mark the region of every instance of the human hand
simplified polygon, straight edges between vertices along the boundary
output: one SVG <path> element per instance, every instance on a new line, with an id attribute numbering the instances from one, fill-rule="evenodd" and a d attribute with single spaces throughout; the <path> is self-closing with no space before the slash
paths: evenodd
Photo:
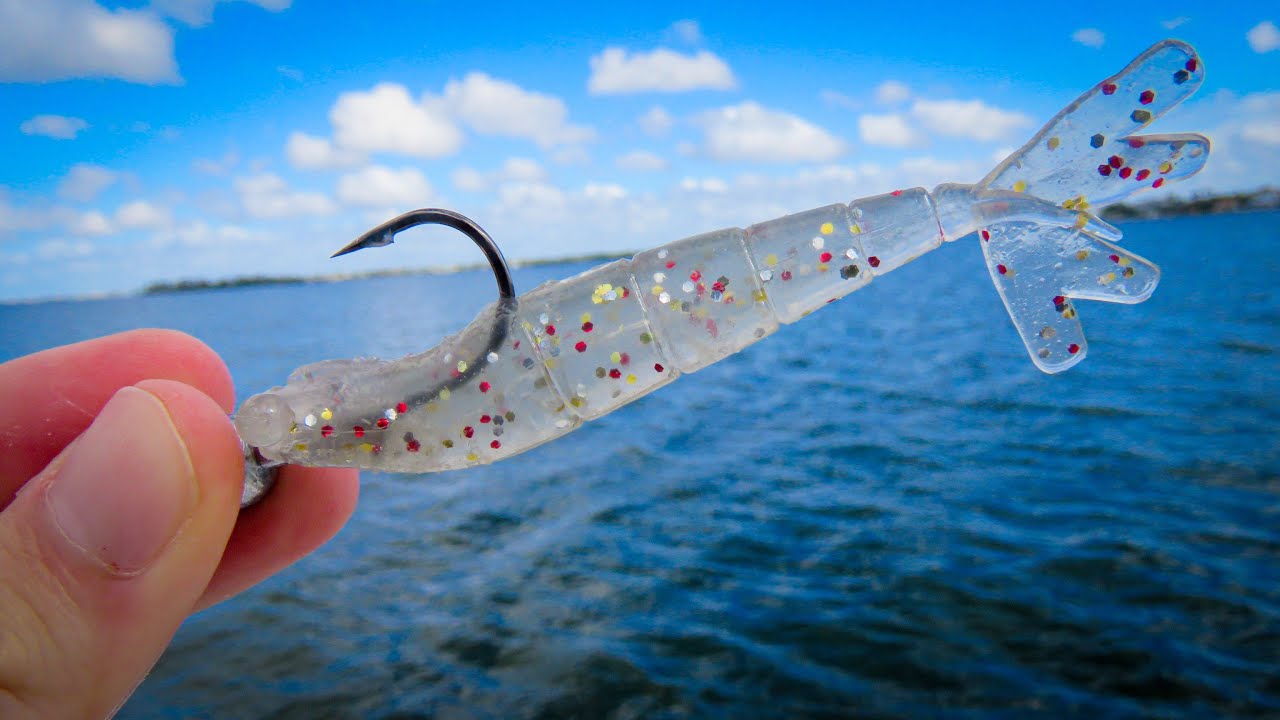
<path id="1" fill-rule="evenodd" d="M 239 513 L 244 460 L 229 416 L 235 397 L 226 367 L 213 351 L 193 338 L 173 331 L 141 330 L 45 351 L 0 365 L 0 718 L 94 718 L 112 715 L 148 673 L 186 616 L 245 590 L 303 556 L 334 535 L 353 511 L 357 494 L 357 473 L 346 469 L 283 468 L 275 489 L 259 504 Z"/>

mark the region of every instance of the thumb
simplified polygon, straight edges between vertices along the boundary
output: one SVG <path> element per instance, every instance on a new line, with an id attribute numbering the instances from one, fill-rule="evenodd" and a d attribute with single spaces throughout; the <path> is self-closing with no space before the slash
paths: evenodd
<path id="1" fill-rule="evenodd" d="M 237 514 L 243 462 L 231 424 L 215 402 L 195 389 L 174 381 L 148 381 L 118 390 L 86 431 L 28 483 L 0 517 L 0 718 L 94 718 L 112 715 L 146 675 L 206 587 L 218 563 Z"/>

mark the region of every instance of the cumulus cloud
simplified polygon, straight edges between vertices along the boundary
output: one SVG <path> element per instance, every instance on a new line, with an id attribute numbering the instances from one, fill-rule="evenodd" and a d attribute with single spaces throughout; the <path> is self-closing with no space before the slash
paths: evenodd
<path id="1" fill-rule="evenodd" d="M 231 171 L 239 162 L 239 155 L 233 151 L 229 151 L 220 158 L 197 158 L 191 163 L 194 170 L 208 175 L 219 176 L 225 175 Z"/>
<path id="2" fill-rule="evenodd" d="M 331 140 L 301 132 L 292 132 L 286 144 L 286 155 L 289 161 L 297 169 L 326 169 L 352 167 L 363 163 L 367 157 L 362 153 L 350 150 L 336 148 Z"/>
<path id="3" fill-rule="evenodd" d="M 125 9 L 107 10 L 91 0 L 42 0 L 35 2 L 9 0 L 0 4 L 0 81 L 23 82 L 43 82 L 79 78 L 113 78 L 146 84 L 177 83 L 180 79 L 174 53 L 173 30 L 152 12 Z"/>
<path id="4" fill-rule="evenodd" d="M 695 192 L 718 193 L 724 193 L 728 191 L 729 187 L 725 181 L 719 178 L 713 177 L 700 178 L 686 177 L 680 181 L 679 188 L 684 191 Z"/>
<path id="5" fill-rule="evenodd" d="M 432 187 L 420 170 L 407 167 L 398 169 L 377 165 L 373 165 L 340 177 L 337 187 L 337 197 L 343 203 L 350 206 L 373 208 L 398 207 L 419 207 L 427 204 L 433 195 Z"/>
<path id="6" fill-rule="evenodd" d="M 983 141 L 992 141 L 1006 138 L 1015 131 L 1033 125 L 1034 120 L 1023 113 L 1004 110 L 988 105 L 980 100 L 951 100 L 935 101 L 919 99 L 912 104 L 911 116 L 932 132 L 943 136 L 965 138 Z"/>
<path id="7" fill-rule="evenodd" d="M 382 83 L 368 90 L 342 93 L 329 113 L 334 130 L 334 144 L 344 151 L 364 153 L 382 152 L 397 153 L 426 158 L 446 156 L 456 153 L 463 143 L 462 133 L 438 103 L 414 101 L 406 87 L 393 83 Z"/>
<path id="8" fill-rule="evenodd" d="M 1247 41 L 1253 51 L 1260 54 L 1269 52 L 1280 48 L 1280 30 L 1272 21 L 1268 20 L 1259 23 L 1249 30 L 1246 34 Z"/>
<path id="9" fill-rule="evenodd" d="M 583 195 L 588 199 L 609 201 L 620 200 L 626 197 L 628 193 L 625 188 L 619 185 L 610 183 L 587 183 L 583 189 Z"/>
<path id="10" fill-rule="evenodd" d="M 89 124 L 81 118 L 46 114 L 44 115 L 37 115 L 21 123 L 19 129 L 23 134 L 35 136 L 43 136 L 55 139 L 74 139 L 78 133 L 88 128 Z"/>
<path id="11" fill-rule="evenodd" d="M 252 217 L 262 219 L 273 219 L 304 215 L 328 215 L 335 210 L 334 204 L 328 196 L 322 193 L 293 190 L 280 176 L 270 173 L 259 174 L 237 178 L 233 184 L 244 211 Z"/>
<path id="12" fill-rule="evenodd" d="M 748 101 L 740 104 L 702 113 L 696 120 L 705 132 L 704 150 L 707 155 L 717 160 L 745 160 L 767 162 L 798 162 L 827 161 L 845 152 L 845 143 L 821 128 L 795 115 L 765 108 L 754 102 Z"/>
<path id="13" fill-rule="evenodd" d="M 665 30 L 664 35 L 674 41 L 688 45 L 699 45 L 703 40 L 703 36 L 698 21 L 690 19 L 684 19 L 675 22 Z"/>
<path id="14" fill-rule="evenodd" d="M 640 92 L 683 92 L 701 89 L 734 89 L 738 83 L 726 62 L 706 50 L 691 54 L 685 54 L 665 48 L 631 54 L 621 48 L 611 46 L 589 60 L 591 72 L 588 82 L 588 91 L 595 95 L 635 93 Z"/>
<path id="15" fill-rule="evenodd" d="M 505 161 L 501 167 L 489 172 L 484 172 L 468 167 L 462 167 L 454 171 L 451 177 L 454 186 L 462 190 L 474 192 L 485 192 L 503 184 L 518 183 L 542 183 L 546 178 L 546 173 L 540 164 L 530 158 L 512 157 Z"/>
<path id="16" fill-rule="evenodd" d="M 1101 48 L 1105 42 L 1105 35 L 1101 30 L 1094 28 L 1082 28 L 1072 32 L 1071 39 L 1075 42 L 1090 48 Z"/>
<path id="17" fill-rule="evenodd" d="M 170 17 L 193 27 L 203 27 L 211 22 L 215 5 L 221 0 L 152 0 L 151 9 L 165 16 Z M 277 12 L 287 9 L 291 4 L 291 0 L 243 0 L 270 11 Z"/>
<path id="18" fill-rule="evenodd" d="M 859 135 L 863 142 L 873 145 L 900 148 L 916 146 L 922 143 L 925 137 L 920 132 L 911 126 L 902 114 L 864 114 L 858 118 Z"/>
<path id="19" fill-rule="evenodd" d="M 123 229 L 160 229 L 168 226 L 171 222 L 171 216 L 167 209 L 159 207 L 148 202 L 139 200 L 128 203 L 118 208 L 115 217 L 116 224 Z"/>
<path id="20" fill-rule="evenodd" d="M 104 167 L 89 163 L 78 163 L 72 167 L 58 185 L 56 194 L 66 199 L 82 202 L 90 202 L 118 180 L 118 174 Z"/>
<path id="21" fill-rule="evenodd" d="M 106 235 L 115 232 L 114 224 L 102 213 L 97 211 L 92 211 L 75 215 L 68 224 L 68 230 L 77 235 Z"/>
<path id="22" fill-rule="evenodd" d="M 902 103 L 909 99 L 911 95 L 910 88 L 903 83 L 893 80 L 888 80 L 878 85 L 875 91 L 875 98 L 878 103 L 886 105 L 893 105 Z"/>
<path id="23" fill-rule="evenodd" d="M 568 111 L 563 101 L 556 97 L 524 89 L 513 83 L 492 77 L 480 72 L 471 72 L 460 81 L 449 81 L 444 90 L 444 102 L 452 112 L 472 129 L 480 134 L 531 139 L 543 147 L 584 142 L 594 138 L 594 131 L 586 127 L 574 125 L 567 122 Z"/>
<path id="24" fill-rule="evenodd" d="M 1161 25 L 1168 30 L 1172 30 L 1184 24 L 1190 20 L 1190 18 L 1185 16 L 1179 16 L 1171 19 L 1161 21 Z"/>
<path id="25" fill-rule="evenodd" d="M 621 169 L 627 170 L 654 171 L 666 170 L 669 166 L 669 161 L 651 152 L 640 150 L 636 150 L 619 156 L 615 160 L 615 165 Z"/>
<path id="26" fill-rule="evenodd" d="M 654 106 L 643 115 L 639 117 L 637 122 L 644 133 L 654 137 L 661 137 L 666 135 L 674 125 L 675 120 L 665 109 L 659 106 Z"/>

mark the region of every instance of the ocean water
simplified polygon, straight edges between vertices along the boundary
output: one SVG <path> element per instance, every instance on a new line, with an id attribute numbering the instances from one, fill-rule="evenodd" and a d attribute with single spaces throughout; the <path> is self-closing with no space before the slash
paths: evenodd
<path id="1" fill-rule="evenodd" d="M 1164 280 L 1152 299 L 1136 307 L 1079 303 L 1092 354 L 1063 376 L 1043 376 L 1030 362 L 989 283 L 974 241 L 945 247 L 766 340 L 540 449 L 493 466 L 424 477 L 365 474 L 359 510 L 337 539 L 270 582 L 190 619 L 120 718 L 311 718 L 1022 717 L 1280 717 L 1280 213 L 1127 223 L 1125 246 L 1163 266 Z M 294 366 L 325 357 L 414 352 L 463 326 L 494 292 L 483 272 L 0 307 L 0 359 L 127 328 L 157 326 L 182 328 L 218 349 L 232 369 L 241 397 L 281 381 Z M 582 265 L 519 270 L 518 288 L 578 272 Z"/>

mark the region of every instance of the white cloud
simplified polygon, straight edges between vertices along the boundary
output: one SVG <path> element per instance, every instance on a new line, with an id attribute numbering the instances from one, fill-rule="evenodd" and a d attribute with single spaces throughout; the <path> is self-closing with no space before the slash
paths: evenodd
<path id="1" fill-rule="evenodd" d="M 116 224 L 123 229 L 160 229 L 168 226 L 171 222 L 171 217 L 168 210 L 154 205 L 145 201 L 134 201 L 118 207 L 115 217 Z"/>
<path id="2" fill-rule="evenodd" d="M 699 45 L 703 40 L 703 36 L 698 21 L 690 19 L 685 19 L 674 22 L 663 34 L 677 42 L 689 45 Z"/>
<path id="3" fill-rule="evenodd" d="M 255 175 L 237 178 L 233 184 L 245 211 L 252 217 L 263 219 L 281 218 L 302 215 L 326 215 L 332 213 L 335 208 L 331 199 L 323 193 L 292 190 L 283 179 L 271 173 L 261 173 Z"/>
<path id="4" fill-rule="evenodd" d="M 351 167 L 363 163 L 366 157 L 363 153 L 335 148 L 333 142 L 329 139 L 310 135 L 302 132 L 292 132 L 286 144 L 286 156 L 293 167 L 301 169 L 325 169 Z"/>
<path id="5" fill-rule="evenodd" d="M 43 242 L 36 246 L 34 252 L 39 259 L 47 261 L 84 257 L 93 253 L 93 247 L 89 242 L 83 241 L 72 242 L 60 239 L 51 239 Z"/>
<path id="6" fill-rule="evenodd" d="M 482 134 L 531 139 L 543 147 L 584 142 L 593 139 L 595 134 L 591 128 L 569 124 L 567 120 L 568 111 L 563 101 L 555 97 L 524 89 L 510 82 L 494 78 L 480 72 L 471 72 L 460 81 L 449 81 L 444 90 L 444 101 L 453 113 L 475 131 Z"/>
<path id="7" fill-rule="evenodd" d="M 988 105 L 980 100 L 961 101 L 957 100 L 934 101 L 919 99 L 911 107 L 911 116 L 934 133 L 949 137 L 967 138 L 982 141 L 1002 140 L 1015 131 L 1033 124 L 1033 119 L 1023 113 L 1003 110 Z"/>
<path id="8" fill-rule="evenodd" d="M 551 160 L 556 164 L 568 166 L 573 165 L 587 165 L 591 163 L 591 157 L 587 151 L 581 145 L 573 145 L 571 146 L 566 146 L 555 149 L 550 155 Z"/>
<path id="9" fill-rule="evenodd" d="M 367 91 L 342 93 L 330 111 L 330 119 L 334 128 L 334 143 L 340 150 L 364 153 L 385 152 L 430 158 L 451 155 L 457 152 L 463 141 L 462 133 L 437 103 L 419 103 L 414 101 L 405 86 L 392 83 L 382 83 Z"/>
<path id="10" fill-rule="evenodd" d="M 856 99 L 844 93 L 828 89 L 823 89 L 819 94 L 820 99 L 824 102 L 847 110 L 860 110 L 864 105 Z"/>
<path id="11" fill-rule="evenodd" d="M 666 170 L 669 166 L 669 161 L 651 152 L 640 150 L 636 150 L 619 156 L 615 160 L 615 165 L 621 169 L 627 170 L 654 171 Z"/>
<path id="12" fill-rule="evenodd" d="M 152 12 L 123 9 L 107 10 L 91 0 L 42 0 L 35 2 L 10 0 L 0 3 L 0 81 L 41 82 L 80 78 L 113 78 L 148 84 L 180 82 L 173 50 L 173 30 Z"/>
<path id="13" fill-rule="evenodd" d="M 203 27 L 212 21 L 214 6 L 221 0 L 152 0 L 150 8 L 165 16 L 173 18 L 193 27 Z M 250 3 L 274 12 L 279 12 L 291 6 L 291 0 L 244 0 Z"/>
<path id="14" fill-rule="evenodd" d="M 659 106 L 654 106 L 638 119 L 638 123 L 642 131 L 648 135 L 655 137 L 665 136 L 674 125 L 675 120 L 666 110 Z"/>
<path id="15" fill-rule="evenodd" d="M 426 178 L 419 170 L 407 167 L 398 169 L 377 165 L 373 165 L 355 172 L 340 177 L 337 187 L 337 197 L 343 203 L 350 206 L 374 208 L 396 207 L 407 208 L 425 206 L 433 195 L 433 190 Z"/>
<path id="16" fill-rule="evenodd" d="M 738 83 L 727 64 L 717 56 L 705 50 L 689 55 L 665 48 L 659 48 L 648 53 L 638 52 L 632 55 L 622 48 L 610 47 L 590 59 L 591 74 L 588 81 L 588 92 L 596 95 L 646 92 L 682 92 L 700 89 L 734 89 Z"/>
<path id="17" fill-rule="evenodd" d="M 81 202 L 89 202 L 96 198 L 99 194 L 118 180 L 119 176 L 114 172 L 104 167 L 88 163 L 78 163 L 69 170 L 67 174 L 60 182 L 57 188 L 57 193 L 60 197 Z"/>
<path id="18" fill-rule="evenodd" d="M 450 178 L 457 189 L 474 192 L 483 192 L 505 183 L 542 183 L 546 178 L 545 170 L 534 160 L 521 157 L 508 158 L 501 168 L 485 173 L 469 167 L 462 167 L 454 171 Z"/>
<path id="19" fill-rule="evenodd" d="M 233 151 L 229 151 L 220 158 L 216 159 L 206 158 L 198 158 L 192 161 L 192 165 L 193 169 L 202 173 L 215 176 L 222 176 L 228 174 L 239 162 L 239 156 Z"/>
<path id="20" fill-rule="evenodd" d="M 859 135 L 863 142 L 872 145 L 900 148 L 916 146 L 922 143 L 924 138 L 920 132 L 908 124 L 907 119 L 901 114 L 893 113 L 889 114 L 864 114 L 858 118 Z"/>
<path id="21" fill-rule="evenodd" d="M 81 118 L 57 115 L 46 114 L 35 116 L 21 123 L 19 129 L 23 134 L 43 136 L 55 139 L 74 139 L 78 133 L 88 128 L 89 124 Z"/>
<path id="22" fill-rule="evenodd" d="M 878 103 L 886 105 L 894 105 L 907 101 L 911 96 L 911 92 L 909 87 L 903 83 L 893 80 L 887 80 L 879 85 L 875 91 L 875 98 Z"/>
<path id="23" fill-rule="evenodd" d="M 1090 48 L 1101 48 L 1105 42 L 1105 35 L 1101 30 L 1094 28 L 1081 28 L 1072 33 L 1071 38 L 1073 41 Z"/>
<path id="24" fill-rule="evenodd" d="M 1241 129 L 1241 137 L 1247 140 L 1273 146 L 1280 146 L 1280 119 L 1268 118 L 1247 122 Z"/>
<path id="25" fill-rule="evenodd" d="M 586 198 L 595 200 L 614 201 L 623 199 L 627 196 L 627 192 L 621 185 L 606 183 L 587 183 L 583 189 L 583 194 Z"/>
<path id="26" fill-rule="evenodd" d="M 97 211 L 92 211 L 77 215 L 71 220 L 68 228 L 71 233 L 78 235 L 104 235 L 112 233 L 115 229 L 110 220 L 103 214 Z"/>
<path id="27" fill-rule="evenodd" d="M 1249 46 L 1257 53 L 1267 53 L 1280 47 L 1280 30 L 1272 21 L 1268 20 L 1259 23 L 1247 32 L 1246 36 Z"/>
<path id="28" fill-rule="evenodd" d="M 680 189 L 686 191 L 716 193 L 723 193 L 727 192 L 729 188 L 727 183 L 722 179 L 714 177 L 700 178 L 684 177 L 679 185 Z"/>
<path id="29" fill-rule="evenodd" d="M 1170 19 L 1161 21 L 1161 25 L 1168 30 L 1172 30 L 1190 21 L 1190 18 L 1185 16 L 1181 16 Z"/>
<path id="30" fill-rule="evenodd" d="M 745 160 L 769 162 L 827 161 L 845 152 L 845 143 L 821 128 L 789 113 L 765 108 L 754 102 L 748 101 L 740 104 L 702 113 L 697 120 L 705 132 L 705 153 L 711 157 L 720 160 Z"/>

